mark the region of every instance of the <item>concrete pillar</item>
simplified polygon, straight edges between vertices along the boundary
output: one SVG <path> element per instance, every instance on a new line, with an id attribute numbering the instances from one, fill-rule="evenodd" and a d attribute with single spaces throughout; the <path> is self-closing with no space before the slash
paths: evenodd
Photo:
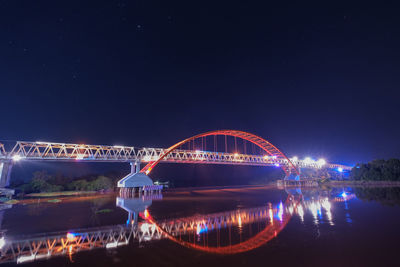
<path id="1" fill-rule="evenodd" d="M 3 160 L 5 161 L 0 161 L 0 188 L 3 188 L 9 186 L 10 182 L 11 173 L 12 167 L 12 161 L 10 160 Z"/>
<path id="2" fill-rule="evenodd" d="M 132 174 L 139 173 L 141 169 L 140 166 L 140 160 L 138 160 L 134 162 L 130 162 L 131 168 L 131 172 Z"/>

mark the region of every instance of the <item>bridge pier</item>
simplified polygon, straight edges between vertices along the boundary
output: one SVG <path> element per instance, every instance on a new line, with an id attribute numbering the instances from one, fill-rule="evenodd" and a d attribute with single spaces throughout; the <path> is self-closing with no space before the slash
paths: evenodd
<path id="1" fill-rule="evenodd" d="M 143 195 L 152 194 L 156 192 L 160 192 L 162 189 L 162 185 L 154 185 L 150 177 L 145 174 L 140 172 L 140 160 L 135 162 L 131 162 L 131 172 L 126 176 L 118 182 L 118 186 L 120 189 L 120 195 L 134 197 L 137 191 L 139 195 Z"/>
<path id="2" fill-rule="evenodd" d="M 0 196 L 5 196 L 9 198 L 11 198 L 13 194 L 14 196 L 15 190 L 6 188 L 10 185 L 11 172 L 13 164 L 11 160 L 0 160 Z"/>
<path id="3" fill-rule="evenodd" d="M 0 188 L 3 188 L 9 186 L 10 182 L 11 173 L 12 167 L 12 161 L 10 160 L 1 160 L 0 163 Z"/>

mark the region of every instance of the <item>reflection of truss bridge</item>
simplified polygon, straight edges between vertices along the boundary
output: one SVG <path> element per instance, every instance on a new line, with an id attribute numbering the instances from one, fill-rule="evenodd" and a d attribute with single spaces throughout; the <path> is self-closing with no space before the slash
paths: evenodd
<path id="1" fill-rule="evenodd" d="M 136 239 L 140 241 L 159 239 L 161 238 L 161 233 L 157 232 L 155 228 L 148 227 L 145 231 L 141 231 L 140 227 L 131 227 L 124 225 L 115 225 L 117 226 L 99 228 L 95 229 L 79 230 L 64 233 L 39 236 L 33 236 L 22 239 L 12 240 L 4 240 L 3 246 L 0 250 L 1 256 L 0 262 L 15 262 L 20 263 L 33 260 L 44 259 L 60 255 L 71 255 L 76 252 L 98 248 L 114 248 L 123 245 L 127 245 L 131 239 Z"/>
<path id="2" fill-rule="evenodd" d="M 193 232 L 197 232 L 207 230 L 212 230 L 216 229 L 229 227 L 240 224 L 247 224 L 263 220 L 269 219 L 273 213 L 272 207 L 258 207 L 242 210 L 237 210 L 225 212 L 210 214 L 205 216 L 201 215 L 184 218 L 180 219 L 172 220 L 158 221 L 158 226 L 170 234 L 174 236 L 180 234 L 184 234 Z"/>
<path id="3" fill-rule="evenodd" d="M 22 238 L 10 239 L 6 237 L 0 245 L 0 263 L 9 262 L 15 262 L 19 263 L 41 259 L 46 259 L 54 256 L 63 255 L 67 255 L 71 256 L 76 252 L 98 248 L 104 248 L 109 249 L 128 244 L 132 240 L 136 240 L 139 242 L 156 240 L 170 236 L 175 236 L 179 234 L 196 233 L 203 229 L 212 230 L 218 228 L 223 228 L 241 224 L 246 224 L 261 221 L 270 220 L 278 211 L 269 207 L 261 207 L 248 209 L 230 211 L 170 220 L 163 220 L 156 224 L 145 221 L 128 225 L 120 225 L 71 231 L 67 233 L 59 233 L 40 235 L 34 235 Z"/>

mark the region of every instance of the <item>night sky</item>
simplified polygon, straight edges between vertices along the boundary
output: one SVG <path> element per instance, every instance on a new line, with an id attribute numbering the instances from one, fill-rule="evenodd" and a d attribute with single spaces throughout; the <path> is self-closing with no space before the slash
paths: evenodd
<path id="1" fill-rule="evenodd" d="M 167 147 L 187 137 L 206 131 L 220 129 L 234 129 L 248 131 L 264 137 L 290 156 L 325 158 L 329 161 L 348 164 L 380 158 L 400 157 L 400 107 L 400 18 L 397 7 L 377 2 L 370 6 L 366 1 L 354 2 L 322 1 L 318 3 L 270 1 L 133 1 L 4 1 L 0 2 L 0 80 L 2 120 L 0 126 L 0 140 L 16 140 L 70 142 L 97 144 Z"/>

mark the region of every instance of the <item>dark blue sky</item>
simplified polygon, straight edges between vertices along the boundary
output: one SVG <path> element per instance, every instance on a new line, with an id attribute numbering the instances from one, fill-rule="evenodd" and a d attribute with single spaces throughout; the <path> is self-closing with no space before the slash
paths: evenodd
<path id="1" fill-rule="evenodd" d="M 263 1 L 173 1 L 0 1 L 0 79 L 2 116 L 0 140 L 33 140 L 166 147 L 184 138 L 204 131 L 229 128 L 248 131 L 266 138 L 288 155 L 324 157 L 333 162 L 352 163 L 379 158 L 400 157 L 399 91 L 400 81 L 400 19 L 396 6 L 381 3 L 355 2 L 307 3 L 302 1 L 271 3 Z"/>

